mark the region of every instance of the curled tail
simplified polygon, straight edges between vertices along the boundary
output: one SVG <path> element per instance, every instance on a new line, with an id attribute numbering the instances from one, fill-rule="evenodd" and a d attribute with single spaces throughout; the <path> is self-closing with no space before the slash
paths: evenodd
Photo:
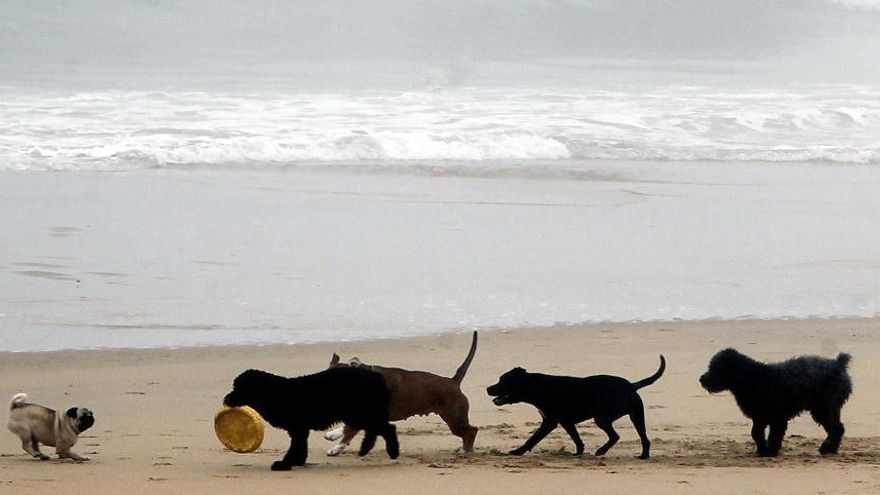
<path id="1" fill-rule="evenodd" d="M 27 394 L 23 393 L 18 393 L 11 398 L 10 403 L 10 410 L 20 407 L 25 404 L 27 398 Z"/>
<path id="2" fill-rule="evenodd" d="M 456 382 L 460 384 L 465 376 L 466 373 L 475 355 L 477 344 L 478 337 L 477 336 L 477 331 L 474 331 L 473 334 L 472 343 L 468 354 L 463 362 L 457 370 L 452 378 Z"/>
<path id="3" fill-rule="evenodd" d="M 658 379 L 660 378 L 665 370 L 666 364 L 665 357 L 662 355 L 660 355 L 660 366 L 656 373 L 649 377 L 639 381 L 632 383 L 636 390 L 652 384 Z"/>

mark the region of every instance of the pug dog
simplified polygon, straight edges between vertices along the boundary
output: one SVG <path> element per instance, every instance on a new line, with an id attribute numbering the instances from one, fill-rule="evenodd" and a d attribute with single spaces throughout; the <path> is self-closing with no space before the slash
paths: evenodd
<path id="1" fill-rule="evenodd" d="M 50 457 L 39 450 L 39 444 L 55 447 L 59 459 L 69 458 L 79 462 L 90 460 L 71 451 L 71 447 L 77 442 L 79 434 L 91 427 L 95 420 L 92 412 L 86 408 L 74 407 L 60 414 L 53 410 L 37 404 L 27 403 L 27 395 L 21 392 L 12 397 L 10 404 L 10 412 L 7 424 L 9 430 L 21 439 L 23 449 L 35 458 L 47 461 Z"/>

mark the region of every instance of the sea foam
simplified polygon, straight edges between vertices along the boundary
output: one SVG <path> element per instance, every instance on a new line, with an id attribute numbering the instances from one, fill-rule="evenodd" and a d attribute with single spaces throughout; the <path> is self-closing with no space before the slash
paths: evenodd
<path id="1" fill-rule="evenodd" d="M 464 161 L 490 175 L 495 162 L 557 160 L 564 169 L 566 160 L 670 160 L 675 161 L 880 163 L 880 87 L 848 85 L 792 86 L 735 91 L 721 88 L 682 86 L 635 88 L 625 91 L 572 88 L 542 89 L 461 87 L 413 91 L 281 92 L 171 92 L 109 91 L 72 93 L 30 91 L 17 88 L 0 88 L 0 170 L 124 170 L 195 165 L 266 166 L 360 164 L 365 171 L 385 162 L 417 167 L 427 162 Z"/>

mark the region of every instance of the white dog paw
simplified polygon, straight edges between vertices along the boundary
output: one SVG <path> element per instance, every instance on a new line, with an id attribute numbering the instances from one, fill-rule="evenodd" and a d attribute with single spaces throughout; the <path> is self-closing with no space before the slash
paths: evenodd
<path id="1" fill-rule="evenodd" d="M 346 446 L 346 445 L 342 444 L 338 444 L 333 447 L 327 451 L 327 455 L 330 456 L 336 456 L 338 455 L 345 450 Z"/>
<path id="2" fill-rule="evenodd" d="M 335 441 L 339 439 L 343 436 L 343 428 L 336 428 L 338 429 L 331 430 L 324 433 L 324 438 L 329 441 Z"/>

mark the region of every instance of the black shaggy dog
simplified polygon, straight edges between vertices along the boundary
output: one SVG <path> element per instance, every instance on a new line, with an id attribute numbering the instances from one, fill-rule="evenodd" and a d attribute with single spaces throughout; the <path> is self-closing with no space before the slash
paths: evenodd
<path id="1" fill-rule="evenodd" d="M 513 455 L 521 455 L 529 451 L 560 424 L 576 445 L 576 456 L 583 454 L 584 445 L 576 429 L 576 424 L 591 418 L 608 436 L 608 441 L 594 453 L 598 456 L 603 455 L 620 439 L 612 425 L 613 421 L 628 414 L 641 439 L 642 451 L 638 458 L 645 459 L 649 458 L 650 442 L 646 433 L 643 403 L 636 390 L 650 385 L 662 376 L 665 369 L 665 359 L 661 354 L 659 369 L 654 375 L 634 383 L 620 377 L 605 375 L 599 375 L 582 378 L 531 373 L 522 368 L 517 367 L 501 376 L 498 383 L 487 388 L 487 393 L 494 397 L 493 402 L 497 406 L 522 402 L 534 405 L 540 412 L 544 421 L 523 446 L 508 452 Z"/>
<path id="2" fill-rule="evenodd" d="M 834 360 L 815 356 L 802 356 L 778 363 L 767 364 L 756 361 L 729 347 L 717 353 L 710 361 L 708 371 L 700 377 L 700 384 L 711 393 L 730 390 L 743 413 L 753 420 L 752 437 L 756 443 L 758 457 L 778 456 L 789 420 L 808 410 L 815 421 L 827 431 L 827 437 L 818 450 L 823 454 L 837 454 L 845 428 L 840 420 L 841 408 L 851 395 L 852 385 L 847 369 L 851 356 L 842 352 Z M 765 438 L 765 431 L 769 425 L 769 436 Z"/>
<path id="3" fill-rule="evenodd" d="M 306 461 L 309 430 L 324 430 L 340 422 L 366 431 L 358 455 L 366 455 L 373 448 L 378 434 L 384 438 L 388 455 L 393 459 L 398 458 L 399 448 L 395 427 L 387 421 L 390 396 L 388 388 L 381 374 L 358 368 L 333 368 L 314 374 L 300 377 L 288 378 L 253 369 L 241 373 L 233 382 L 233 390 L 224 397 L 224 404 L 233 407 L 246 405 L 252 407 L 272 426 L 286 430 L 291 438 L 290 448 L 282 459 L 272 464 L 272 470 L 290 470 L 292 466 L 303 466 Z"/>

